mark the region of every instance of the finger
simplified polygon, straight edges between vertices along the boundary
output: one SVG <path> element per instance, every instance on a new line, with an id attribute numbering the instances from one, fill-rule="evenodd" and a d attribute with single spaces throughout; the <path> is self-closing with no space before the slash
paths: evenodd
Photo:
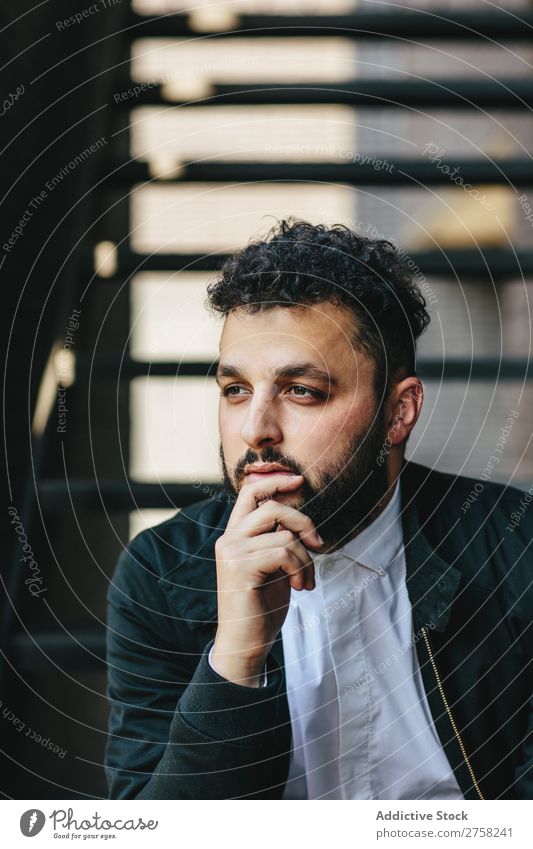
<path id="1" fill-rule="evenodd" d="M 259 573 L 263 578 L 263 582 L 268 578 L 269 582 L 276 580 L 283 580 L 283 576 L 276 577 L 276 573 L 281 570 L 288 577 L 291 588 L 299 591 L 304 589 L 306 581 L 305 571 L 300 560 L 294 552 L 285 546 L 278 546 L 255 551 L 251 555 L 255 571 Z"/>
<path id="2" fill-rule="evenodd" d="M 279 575 L 280 580 L 287 575 L 290 579 L 290 585 L 296 589 L 303 589 L 306 583 L 306 567 L 305 556 L 295 552 L 292 545 L 281 537 L 273 533 L 247 541 L 257 543 L 256 547 L 240 547 L 237 555 L 233 554 L 230 559 L 239 572 L 246 566 L 249 579 L 253 582 L 254 587 L 260 586 L 268 580 L 274 580 L 275 573 L 280 570 L 286 575 Z M 278 537 L 277 543 L 273 545 L 271 537 Z M 266 539 L 268 544 L 260 544 Z"/>
<path id="3" fill-rule="evenodd" d="M 298 557 L 302 564 L 302 568 L 312 564 L 312 559 L 308 550 L 294 533 L 281 527 L 280 531 L 265 534 L 250 538 L 250 551 L 254 552 L 266 548 L 285 546 L 289 547 Z"/>
<path id="4" fill-rule="evenodd" d="M 314 589 L 316 585 L 315 576 L 315 568 L 313 559 L 308 554 L 307 547 L 306 549 L 302 542 L 303 550 L 307 553 L 308 560 L 306 568 L 306 572 L 305 589 L 310 590 Z M 282 524 L 278 524 L 276 529 L 276 533 L 282 532 L 286 530 Z M 318 536 L 318 538 L 322 540 L 322 538 Z"/>
<path id="5" fill-rule="evenodd" d="M 309 516 L 293 507 L 273 500 L 269 500 L 243 518 L 238 527 L 239 532 L 249 536 L 264 534 L 272 530 L 278 523 L 298 536 L 308 548 L 319 548 L 325 544 L 316 530 L 315 526 Z"/>
<path id="6" fill-rule="evenodd" d="M 308 550 L 293 532 L 287 530 L 280 524 L 275 532 L 261 535 L 252 539 L 260 540 L 262 545 L 278 545 L 283 539 L 283 544 L 288 545 L 301 561 L 304 572 L 304 584 L 306 589 L 313 589 L 315 585 L 315 572 L 313 559 L 311 557 Z"/>
<path id="7" fill-rule="evenodd" d="M 228 521 L 227 528 L 231 529 L 237 525 L 248 515 L 257 509 L 258 503 L 262 496 L 266 498 L 272 498 L 277 492 L 282 493 L 295 491 L 302 484 L 304 479 L 302 475 L 291 475 L 281 472 L 277 474 L 264 475 L 266 481 L 253 481 L 242 486 Z"/>
<path id="8" fill-rule="evenodd" d="M 259 549 L 250 553 L 241 559 L 250 567 L 249 574 L 250 587 L 255 589 L 259 588 L 264 584 L 287 579 L 291 587 L 297 590 L 305 589 L 306 580 L 305 571 L 299 558 L 292 552 L 281 546 Z"/>

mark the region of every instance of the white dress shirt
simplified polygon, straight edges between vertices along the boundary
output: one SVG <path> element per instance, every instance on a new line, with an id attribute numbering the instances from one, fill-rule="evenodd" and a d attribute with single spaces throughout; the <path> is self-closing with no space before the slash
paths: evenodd
<path id="1" fill-rule="evenodd" d="M 422 636 L 413 634 L 412 610 L 405 582 L 406 571 L 400 509 L 400 481 L 384 511 L 363 532 L 332 554 L 314 555 L 316 588 L 311 591 L 291 591 L 291 603 L 282 631 L 287 689 L 294 745 L 284 799 L 462 799 L 463 797 L 434 727 L 420 672 L 415 643 Z"/>

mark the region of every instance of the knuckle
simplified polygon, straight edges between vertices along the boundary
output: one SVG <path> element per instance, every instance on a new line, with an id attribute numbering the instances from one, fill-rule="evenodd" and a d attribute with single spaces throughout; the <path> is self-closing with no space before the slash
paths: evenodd
<path id="1" fill-rule="evenodd" d="M 243 554 L 239 553 L 239 549 L 234 546 L 229 546 L 227 545 L 219 550 L 216 555 L 217 560 L 224 569 L 230 572 L 237 571 L 240 562 Z"/>
<path id="2" fill-rule="evenodd" d="M 225 541 L 223 542 L 217 540 L 214 547 L 215 555 L 216 560 L 220 561 L 224 560 L 227 556 L 227 546 Z"/>
<path id="3" fill-rule="evenodd" d="M 229 579 L 234 580 L 242 577 L 243 571 L 239 566 L 239 562 L 234 560 L 229 562 L 225 566 L 225 574 Z"/>
<path id="4" fill-rule="evenodd" d="M 285 530 L 279 532 L 283 542 L 287 545 L 294 542 L 297 538 L 295 534 L 289 530 Z"/>
<path id="5" fill-rule="evenodd" d="M 299 559 L 291 549 L 286 549 L 287 555 L 287 561 L 292 565 L 296 564 L 298 566 L 300 563 Z"/>
<path id="6" fill-rule="evenodd" d="M 272 493 L 268 492 L 262 489 L 259 484 L 257 489 L 254 493 L 254 497 L 257 505 L 258 505 L 257 509 L 271 505 L 274 501 Z"/>
<path id="7" fill-rule="evenodd" d="M 225 546 L 226 541 L 224 535 L 221 535 L 221 536 L 217 538 L 214 548 L 217 553 L 223 550 Z"/>
<path id="8" fill-rule="evenodd" d="M 264 517 L 265 520 L 269 519 L 272 513 L 273 506 L 273 502 L 269 500 L 270 501 L 262 501 L 258 506 L 256 512 L 260 517 Z"/>

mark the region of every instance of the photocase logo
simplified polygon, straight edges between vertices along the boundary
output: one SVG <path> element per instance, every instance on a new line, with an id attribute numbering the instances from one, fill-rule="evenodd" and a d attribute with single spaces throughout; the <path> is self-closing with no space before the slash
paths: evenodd
<path id="1" fill-rule="evenodd" d="M 46 818 L 43 812 L 37 809 L 30 809 L 23 813 L 20 819 L 20 828 L 23 835 L 28 837 L 32 837 L 38 834 L 42 829 L 45 823 Z"/>

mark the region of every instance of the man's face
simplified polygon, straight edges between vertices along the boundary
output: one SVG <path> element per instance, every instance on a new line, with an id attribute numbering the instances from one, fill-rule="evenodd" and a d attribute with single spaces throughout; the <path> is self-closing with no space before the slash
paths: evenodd
<path id="1" fill-rule="evenodd" d="M 312 519 L 329 548 L 339 547 L 370 523 L 376 514 L 376 506 L 387 490 L 386 464 L 376 463 L 385 438 L 384 423 L 376 418 L 377 406 L 373 385 L 374 365 L 368 357 L 354 349 L 350 341 L 354 331 L 355 315 L 348 309 L 327 302 L 307 307 L 276 307 L 251 315 L 241 309 L 233 310 L 226 319 L 221 338 L 217 381 L 221 390 L 219 409 L 220 455 L 226 489 L 234 496 L 254 478 L 246 473 L 250 464 L 277 463 L 304 477 L 304 483 L 293 493 L 277 496 L 277 500 L 299 509 Z"/>

